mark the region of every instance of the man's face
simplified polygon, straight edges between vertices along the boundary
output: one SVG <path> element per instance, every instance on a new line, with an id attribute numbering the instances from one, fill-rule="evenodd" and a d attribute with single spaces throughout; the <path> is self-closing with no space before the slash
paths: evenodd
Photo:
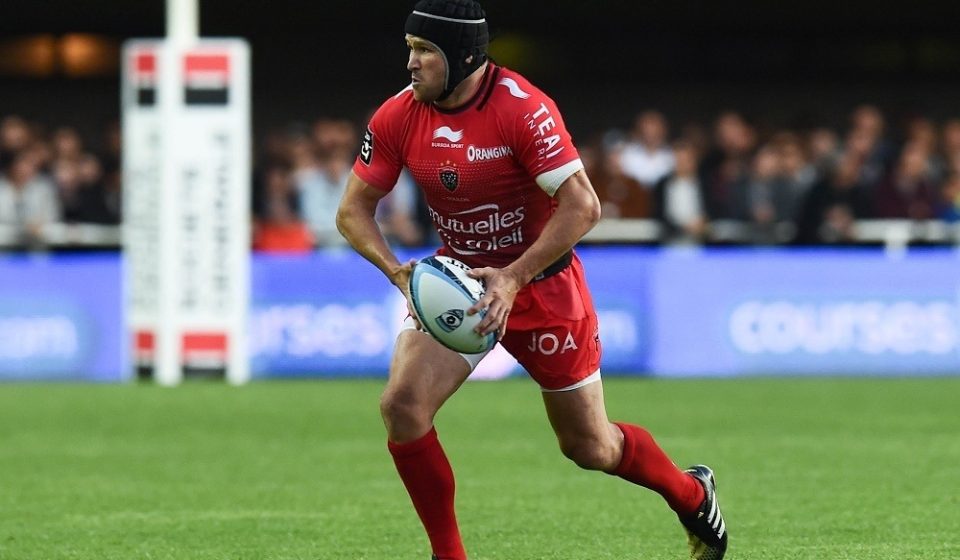
<path id="1" fill-rule="evenodd" d="M 434 44 L 422 38 L 407 34 L 406 39 L 410 52 L 407 68 L 411 73 L 414 99 L 421 102 L 432 102 L 439 98 L 443 91 L 446 79 L 446 69 L 444 56 Z"/>

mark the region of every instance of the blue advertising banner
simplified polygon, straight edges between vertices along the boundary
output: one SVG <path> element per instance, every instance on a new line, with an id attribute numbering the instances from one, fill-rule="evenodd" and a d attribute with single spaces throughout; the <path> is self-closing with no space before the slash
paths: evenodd
<path id="1" fill-rule="evenodd" d="M 630 247 L 588 247 L 579 250 L 600 318 L 605 374 L 650 374 L 660 376 L 730 376 L 748 374 L 841 375 L 960 375 L 960 253 L 950 250 L 913 251 L 892 257 L 878 250 L 666 250 Z M 395 339 L 406 312 L 405 301 L 377 269 L 347 249 L 296 256 L 253 256 L 250 349 L 254 378 L 303 376 L 326 377 L 385 375 Z M 0 258 L 0 379 L 73 379 L 115 381 L 128 379 L 128 355 L 122 320 L 120 259 L 116 254 L 61 256 L 9 256 Z M 499 347 L 483 361 L 473 377 L 494 378 L 523 374 L 516 362 Z M 418 252 L 400 255 L 405 259 L 423 256 Z"/>
<path id="2" fill-rule="evenodd" d="M 376 268 L 349 250 L 333 250 L 313 254 L 292 256 L 256 255 L 253 264 L 250 346 L 253 377 L 320 375 L 348 376 L 353 375 L 385 374 L 393 344 L 406 312 L 405 300 Z"/>
<path id="3" fill-rule="evenodd" d="M 879 250 L 669 250 L 629 247 L 579 249 L 600 317 L 604 372 L 619 374 L 651 374 L 661 376 L 728 376 L 744 374 L 843 374 L 848 375 L 960 373 L 960 256 L 951 250 L 914 251 L 892 258 Z M 407 310 L 400 295 L 373 266 L 347 251 L 294 258 L 259 257 L 255 264 L 252 342 L 255 375 L 363 375 L 385 371 L 396 332 Z M 520 373 L 518 365 L 502 351 L 490 355 L 474 375 L 493 378 Z"/>
<path id="4" fill-rule="evenodd" d="M 918 251 L 891 258 L 878 251 L 755 251 L 743 250 L 696 254 L 663 252 L 651 272 L 650 312 L 656 325 L 656 334 L 650 338 L 649 370 L 665 375 L 731 375 L 747 373 L 780 374 L 960 374 L 960 256 L 950 250 Z"/>
<path id="5" fill-rule="evenodd" d="M 126 359 L 121 308 L 121 279 L 120 260 L 116 254 L 84 254 L 61 256 L 34 256 L 12 255 L 0 257 L 0 380 L 45 379 L 103 381 L 119 381 L 127 377 Z"/>
<path id="6" fill-rule="evenodd" d="M 376 268 L 350 251 L 339 250 L 295 257 L 257 256 L 254 265 L 251 340 L 252 370 L 255 377 L 286 376 L 347 376 L 385 374 L 396 337 L 407 312 L 406 303 L 400 294 Z M 646 267 L 637 265 L 655 259 L 654 252 L 620 251 L 586 251 L 587 258 L 596 263 L 587 265 L 601 323 L 605 370 L 638 373 L 646 367 L 649 334 Z M 522 370 L 515 360 L 498 346 L 479 366 L 472 377 L 491 379 L 521 374 Z M 426 252 L 401 254 L 401 259 L 418 258 Z M 597 285 L 610 287 L 597 291 Z"/>

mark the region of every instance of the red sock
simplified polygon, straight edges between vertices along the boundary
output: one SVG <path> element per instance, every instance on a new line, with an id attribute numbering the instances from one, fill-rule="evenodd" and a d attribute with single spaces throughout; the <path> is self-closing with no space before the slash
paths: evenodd
<path id="1" fill-rule="evenodd" d="M 435 428 L 431 428 L 429 432 L 420 438 L 411 442 L 399 444 L 388 441 L 388 447 L 397 469 L 430 540 L 433 554 L 444 560 L 466 560 L 466 554 L 461 540 L 454 509 L 455 480 L 452 469 L 437 437 Z"/>
<path id="2" fill-rule="evenodd" d="M 631 482 L 648 488 L 660 494 L 667 502 L 670 508 L 681 515 L 688 515 L 696 510 L 704 498 L 704 490 L 698 481 L 692 476 L 680 470 L 676 466 L 658 445 L 648 431 L 638 426 L 622 423 L 615 423 L 623 433 L 624 439 L 623 452 L 621 462 L 611 473 Z"/>

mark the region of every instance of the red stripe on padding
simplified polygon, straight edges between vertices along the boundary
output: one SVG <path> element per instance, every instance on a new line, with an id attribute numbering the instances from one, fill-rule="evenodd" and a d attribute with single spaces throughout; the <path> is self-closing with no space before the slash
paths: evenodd
<path id="1" fill-rule="evenodd" d="M 183 334 L 182 345 L 184 354 L 196 352 L 213 352 L 225 354 L 227 350 L 228 338 L 226 333 L 210 332 L 189 332 Z"/>
<path id="2" fill-rule="evenodd" d="M 225 74 L 229 72 L 229 59 L 227 55 L 223 54 L 206 54 L 202 55 L 198 54 L 186 55 L 184 66 L 186 73 L 197 72 L 221 72 Z"/>
<path id="3" fill-rule="evenodd" d="M 153 352 L 155 348 L 155 337 L 153 331 L 136 331 L 134 334 L 134 340 L 135 350 L 138 352 Z"/>
<path id="4" fill-rule="evenodd" d="M 155 73 L 156 69 L 156 56 L 151 53 L 147 54 L 138 54 L 135 58 L 135 65 L 138 73 L 151 74 Z"/>

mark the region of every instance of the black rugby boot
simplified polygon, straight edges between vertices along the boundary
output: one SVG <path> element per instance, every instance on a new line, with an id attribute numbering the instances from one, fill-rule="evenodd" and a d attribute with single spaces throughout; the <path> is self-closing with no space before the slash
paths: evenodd
<path id="1" fill-rule="evenodd" d="M 716 484 L 713 471 L 705 465 L 696 465 L 684 470 L 697 479 L 704 489 L 705 497 L 696 512 L 680 519 L 687 532 L 691 560 L 722 560 L 727 549 L 728 537 L 724 520 L 720 510 L 716 493 Z"/>

